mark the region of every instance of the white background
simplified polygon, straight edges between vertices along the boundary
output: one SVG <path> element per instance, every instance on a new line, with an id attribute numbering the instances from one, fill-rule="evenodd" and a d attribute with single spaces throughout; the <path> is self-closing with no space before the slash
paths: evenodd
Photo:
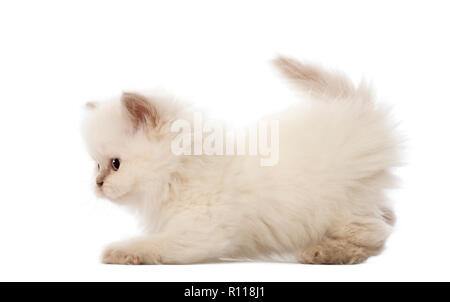
<path id="1" fill-rule="evenodd" d="M 0 281 L 88 281 L 92 280 L 193 281 L 314 281 L 365 280 L 392 281 L 449 280 L 450 252 L 449 143 L 448 139 L 450 102 L 449 83 L 450 59 L 448 1 L 270 1 L 1 1 L 0 6 L 0 153 Z M 391 194 L 398 216 L 398 223 L 384 254 L 358 266 L 311 266 L 296 264 L 256 263 L 213 264 L 178 266 L 109 266 L 100 264 L 99 258 L 103 245 L 139 233 L 134 217 L 105 200 L 97 200 L 91 191 L 91 175 L 93 163 L 86 154 L 80 132 L 80 122 L 85 102 L 118 95 L 123 90 L 163 87 L 174 95 L 209 108 L 212 115 L 240 121 L 282 108 L 294 99 L 294 95 L 272 69 L 269 61 L 278 54 L 285 54 L 345 71 L 356 81 L 363 77 L 372 81 L 381 101 L 392 105 L 402 130 L 408 138 L 407 165 L 398 171 L 403 181 L 402 187 Z"/>

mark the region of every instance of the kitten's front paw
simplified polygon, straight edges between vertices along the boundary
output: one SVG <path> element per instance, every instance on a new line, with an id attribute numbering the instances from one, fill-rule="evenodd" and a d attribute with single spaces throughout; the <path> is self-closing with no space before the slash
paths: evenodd
<path id="1" fill-rule="evenodd" d="M 143 256 L 138 253 L 118 248 L 109 248 L 104 251 L 102 258 L 102 262 L 105 264 L 116 264 L 137 265 L 144 264 L 143 260 Z"/>
<path id="2" fill-rule="evenodd" d="M 147 240 L 135 239 L 113 243 L 104 252 L 102 258 L 102 262 L 106 264 L 126 264 L 130 265 L 151 264 L 158 264 L 162 263 L 160 255 L 150 242 Z"/>

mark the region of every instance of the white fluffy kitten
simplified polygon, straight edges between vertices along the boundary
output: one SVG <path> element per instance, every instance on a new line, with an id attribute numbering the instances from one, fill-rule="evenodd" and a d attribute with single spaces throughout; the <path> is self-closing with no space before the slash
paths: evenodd
<path id="1" fill-rule="evenodd" d="M 177 134 L 170 131 L 171 123 L 178 119 L 191 119 L 190 108 L 163 97 L 124 93 L 120 100 L 99 104 L 88 103 L 88 113 L 84 125 L 84 133 L 90 154 L 98 163 L 96 191 L 99 195 L 137 210 L 143 220 L 146 230 L 146 236 L 112 244 L 103 254 L 103 263 L 132 264 L 179 264 L 217 261 L 223 258 L 260 259 L 274 255 L 291 254 L 301 263 L 330 264 L 346 264 L 359 263 L 381 251 L 394 223 L 394 217 L 383 191 L 394 183 L 389 170 L 399 162 L 399 143 L 386 109 L 376 105 L 369 90 L 363 86 L 355 88 L 346 77 L 285 58 L 279 58 L 274 63 L 295 86 L 306 92 L 304 102 L 272 118 L 279 119 L 279 163 L 271 167 L 259 166 L 259 158 L 252 156 L 176 156 L 171 151 L 171 142 Z"/>

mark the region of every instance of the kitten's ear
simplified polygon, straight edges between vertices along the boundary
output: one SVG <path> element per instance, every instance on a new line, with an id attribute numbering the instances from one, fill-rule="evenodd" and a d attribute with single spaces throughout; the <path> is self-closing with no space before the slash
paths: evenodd
<path id="1" fill-rule="evenodd" d="M 93 110 L 97 108 L 98 104 L 95 102 L 88 102 L 85 104 L 85 108 L 88 110 Z"/>
<path id="2" fill-rule="evenodd" d="M 148 101 L 144 96 L 138 94 L 132 93 L 123 93 L 121 99 L 122 104 L 131 120 L 135 129 L 142 127 L 150 126 L 154 128 L 158 125 L 159 121 L 159 114 L 155 106 Z"/>

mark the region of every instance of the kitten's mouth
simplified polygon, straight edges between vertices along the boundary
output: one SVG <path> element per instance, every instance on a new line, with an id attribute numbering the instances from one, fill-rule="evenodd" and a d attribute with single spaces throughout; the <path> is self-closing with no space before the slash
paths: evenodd
<path id="1" fill-rule="evenodd" d="M 106 197 L 102 189 L 97 186 L 96 186 L 94 190 L 96 196 L 103 198 Z"/>
<path id="2" fill-rule="evenodd" d="M 103 185 L 102 187 L 96 187 L 95 192 L 98 197 L 108 199 L 112 201 L 118 201 L 128 193 L 126 192 L 122 192 L 118 190 L 115 190 L 115 189 L 108 186 Z"/>

